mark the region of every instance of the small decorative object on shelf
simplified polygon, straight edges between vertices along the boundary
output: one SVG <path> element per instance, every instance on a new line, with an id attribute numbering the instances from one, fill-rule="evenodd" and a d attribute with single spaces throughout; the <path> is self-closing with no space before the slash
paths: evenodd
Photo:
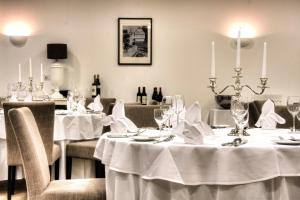
<path id="1" fill-rule="evenodd" d="M 99 73 L 98 75 L 97 73 L 96 80 L 96 96 L 99 95 L 101 95 L 100 81 Z"/>
<path id="2" fill-rule="evenodd" d="M 266 88 L 268 88 L 267 85 L 268 78 L 266 78 L 267 60 L 266 61 L 267 53 L 267 43 L 265 42 L 264 44 L 263 53 L 262 74 L 260 80 L 260 86 L 256 86 L 260 89 L 257 91 L 247 84 L 241 84 L 242 73 L 242 69 L 240 65 L 240 51 L 241 45 L 240 30 L 239 29 L 238 34 L 237 43 L 237 47 L 236 66 L 232 69 L 234 69 L 234 73 L 233 77 L 234 83 L 226 86 L 222 89 L 218 91 L 217 91 L 216 87 L 216 83 L 217 79 L 215 75 L 215 44 L 216 43 L 212 42 L 212 47 L 211 68 L 211 74 L 209 79 L 210 85 L 208 86 L 215 95 L 219 95 L 226 91 L 227 89 L 232 88 L 234 91 L 234 95 L 238 100 L 241 96 L 241 93 L 243 89 L 243 88 L 247 88 L 254 93 L 254 94 L 259 95 L 263 94 Z M 236 129 L 232 131 L 230 135 L 238 135 L 238 130 L 236 127 Z"/>
<path id="3" fill-rule="evenodd" d="M 142 91 L 141 98 L 141 104 L 143 105 L 147 105 L 147 96 L 146 89 L 144 86 Z"/>
<path id="4" fill-rule="evenodd" d="M 159 91 L 157 99 L 158 102 L 162 102 L 163 96 L 161 87 L 159 87 Z"/>
<path id="5" fill-rule="evenodd" d="M 154 102 L 158 102 L 158 94 L 157 87 L 154 87 L 153 90 L 152 99 Z"/>
<path id="6" fill-rule="evenodd" d="M 92 98 L 95 98 L 97 96 L 96 89 L 97 89 L 96 82 L 96 76 L 94 73 L 94 81 L 93 81 L 91 90 L 92 94 Z"/>
<path id="7" fill-rule="evenodd" d="M 215 95 L 215 100 L 218 105 L 219 106 L 224 109 L 230 109 L 231 102 L 232 96 L 233 95 Z"/>
<path id="8" fill-rule="evenodd" d="M 141 87 L 138 87 L 138 91 L 136 97 L 136 103 L 137 103 L 141 104 L 141 100 L 142 94 L 140 88 Z"/>

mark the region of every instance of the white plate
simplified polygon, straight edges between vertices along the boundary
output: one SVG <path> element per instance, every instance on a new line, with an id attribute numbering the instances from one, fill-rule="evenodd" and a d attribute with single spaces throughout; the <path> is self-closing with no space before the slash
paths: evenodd
<path id="1" fill-rule="evenodd" d="M 300 145 L 300 141 L 286 140 L 273 140 L 271 141 L 277 144 L 284 145 Z"/>
<path id="2" fill-rule="evenodd" d="M 145 142 L 151 141 L 155 141 L 155 138 L 153 137 L 151 137 L 139 135 L 140 136 L 135 136 L 131 137 L 134 141 Z"/>

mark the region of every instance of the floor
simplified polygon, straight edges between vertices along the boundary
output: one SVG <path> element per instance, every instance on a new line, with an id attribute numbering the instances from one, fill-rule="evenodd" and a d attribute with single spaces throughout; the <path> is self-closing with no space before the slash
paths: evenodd
<path id="1" fill-rule="evenodd" d="M 16 181 L 15 193 L 12 197 L 12 200 L 26 200 L 26 187 L 25 180 L 20 180 Z M 2 181 L 1 181 L 0 182 L 0 200 L 6 200 L 7 198 L 6 187 L 7 189 L 6 182 Z"/>

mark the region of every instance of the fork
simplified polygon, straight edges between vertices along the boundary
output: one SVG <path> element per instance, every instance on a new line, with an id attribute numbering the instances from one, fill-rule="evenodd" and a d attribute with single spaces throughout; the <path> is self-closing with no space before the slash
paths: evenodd
<path id="1" fill-rule="evenodd" d="M 171 135 L 162 140 L 158 140 L 152 143 L 155 144 L 163 142 L 168 142 L 174 139 L 176 137 L 173 135 Z"/>

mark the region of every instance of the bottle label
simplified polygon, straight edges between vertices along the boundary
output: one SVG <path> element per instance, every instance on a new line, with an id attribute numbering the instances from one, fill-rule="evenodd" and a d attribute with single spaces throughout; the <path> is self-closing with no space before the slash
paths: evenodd
<path id="1" fill-rule="evenodd" d="M 92 91 L 92 96 L 96 96 L 97 95 L 96 90 L 97 92 L 96 87 L 97 86 L 92 86 L 92 88 L 91 93 Z"/>
<path id="2" fill-rule="evenodd" d="M 136 101 L 136 103 L 141 103 L 141 96 L 137 96 Z"/>
<path id="3" fill-rule="evenodd" d="M 147 96 L 142 96 L 142 104 L 145 105 L 147 104 Z"/>

